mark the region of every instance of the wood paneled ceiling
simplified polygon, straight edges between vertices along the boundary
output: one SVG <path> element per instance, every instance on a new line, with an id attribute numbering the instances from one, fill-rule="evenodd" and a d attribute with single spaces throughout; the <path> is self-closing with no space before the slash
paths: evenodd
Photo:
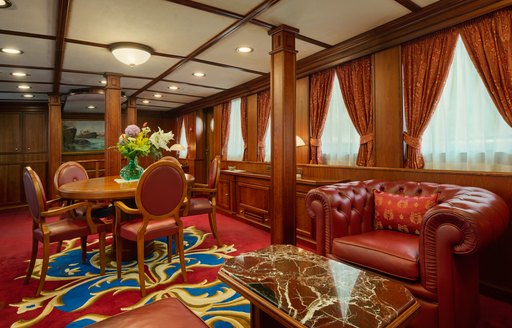
<path id="1" fill-rule="evenodd" d="M 185 105 L 203 100 L 242 84 L 268 75 L 270 68 L 270 37 L 267 32 L 273 27 L 285 24 L 299 29 L 297 40 L 297 59 L 302 60 L 337 46 L 366 32 L 440 6 L 437 0 L 247 0 L 240 1 L 226 0 L 44 0 L 11 0 L 12 7 L 0 9 L 0 48 L 18 48 L 24 52 L 20 55 L 0 54 L 0 102 L 27 101 L 46 101 L 49 93 L 65 95 L 75 89 L 98 88 L 105 72 L 121 73 L 122 93 L 128 97 L 136 97 L 138 109 L 164 111 L 175 110 Z M 108 49 L 109 45 L 117 42 L 135 42 L 154 48 L 153 56 L 143 65 L 129 67 L 117 61 Z M 87 109 L 88 100 L 70 102 L 65 111 L 91 112 L 104 110 L 101 97 L 95 97 L 95 110 Z M 255 50 L 249 54 L 240 54 L 234 50 L 240 46 L 249 46 Z M 27 73 L 28 77 L 15 77 L 10 74 L 19 71 Z M 206 76 L 198 79 L 191 74 L 197 71 L 205 72 Z M 17 89 L 21 83 L 31 87 L 26 91 Z M 27 92 L 35 97 L 28 99 L 23 97 Z M 444 0 L 440 3 L 451 3 L 463 1 Z M 170 85 L 178 86 L 178 90 L 169 90 Z M 161 98 L 153 98 L 156 93 L 162 94 Z M 142 104 L 143 99 L 150 100 L 149 104 Z"/>

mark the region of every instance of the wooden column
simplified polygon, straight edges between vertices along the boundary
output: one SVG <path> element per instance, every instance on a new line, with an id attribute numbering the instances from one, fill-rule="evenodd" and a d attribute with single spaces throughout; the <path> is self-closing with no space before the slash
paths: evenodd
<path id="1" fill-rule="evenodd" d="M 53 199 L 56 195 L 56 191 L 53 182 L 53 176 L 60 165 L 62 160 L 62 130 L 61 107 L 60 96 L 57 94 L 50 94 L 48 97 L 48 143 L 49 147 L 48 170 L 49 181 L 48 186 L 49 193 Z"/>
<path id="2" fill-rule="evenodd" d="M 113 149 L 107 149 L 110 147 L 116 145 L 122 130 L 121 123 L 121 95 L 120 80 L 121 74 L 113 73 L 105 73 L 107 84 L 105 90 L 105 145 L 106 149 L 105 154 L 105 176 L 114 175 L 118 175 L 121 168 L 121 154 Z"/>
<path id="3" fill-rule="evenodd" d="M 128 99 L 127 108 L 127 125 L 134 124 L 136 125 L 137 123 L 137 114 L 136 99 L 135 97 L 131 97 Z"/>
<path id="4" fill-rule="evenodd" d="M 271 64 L 271 121 L 272 126 L 271 133 L 271 150 L 272 212 L 271 244 L 296 244 L 296 219 L 295 215 L 296 207 L 296 159 L 295 136 L 296 88 L 296 61 L 295 36 L 299 31 L 294 28 L 282 24 L 268 32 L 272 39 Z"/>

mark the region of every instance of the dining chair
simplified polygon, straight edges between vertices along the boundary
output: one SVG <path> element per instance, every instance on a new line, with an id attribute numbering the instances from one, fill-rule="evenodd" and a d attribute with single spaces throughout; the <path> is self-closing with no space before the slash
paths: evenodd
<path id="1" fill-rule="evenodd" d="M 59 198 L 47 201 L 45 191 L 40 179 L 36 172 L 28 166 L 24 168 L 23 179 L 25 193 L 29 209 L 33 220 L 32 231 L 32 253 L 26 277 L 23 283 L 28 284 L 32 275 L 38 251 L 39 242 L 43 243 L 43 259 L 39 283 L 35 296 L 39 296 L 43 288 L 49 264 L 50 243 L 81 237 L 82 263 L 85 263 L 86 257 L 87 236 L 93 234 L 99 233 L 100 273 L 102 276 L 105 272 L 105 236 L 108 226 L 100 220 L 91 218 L 91 204 L 87 202 L 79 202 L 65 206 L 51 207 L 54 204 L 58 204 Z M 70 213 L 80 208 L 85 208 L 85 217 L 79 216 L 73 214 L 63 217 L 64 213 Z M 52 222 L 47 222 L 47 218 L 53 218 L 60 217 L 60 219 Z"/>
<path id="2" fill-rule="evenodd" d="M 131 208 L 121 201 L 115 201 L 115 229 L 117 276 L 121 279 L 122 253 L 122 246 L 123 240 L 137 241 L 137 257 L 140 289 L 142 298 L 146 295 L 144 264 L 144 242 L 167 236 L 168 263 L 172 263 L 172 236 L 177 235 L 176 249 L 178 250 L 183 279 L 186 283 L 186 271 L 184 255 L 184 239 L 183 224 L 179 214 L 187 192 L 187 182 L 183 171 L 179 165 L 171 161 L 160 160 L 146 168 L 138 183 L 135 195 L 136 208 Z M 122 220 L 122 213 L 133 215 L 143 215 L 140 219 Z"/>
<path id="3" fill-rule="evenodd" d="M 189 197 L 188 201 L 182 209 L 182 217 L 204 214 L 208 214 L 209 222 L 211 230 L 217 242 L 218 247 L 222 245 L 218 234 L 216 222 L 216 198 L 220 174 L 221 164 L 220 156 L 216 156 L 210 164 L 209 169 L 208 182 L 207 184 L 195 183 L 190 192 L 191 197 Z M 198 196 L 204 196 L 202 197 L 196 197 Z"/>
<path id="4" fill-rule="evenodd" d="M 80 163 L 73 161 L 68 161 L 59 166 L 54 175 L 54 184 L 55 190 L 58 190 L 61 185 L 75 181 L 88 180 L 89 178 L 87 171 Z M 91 203 L 92 205 L 91 217 L 106 217 L 113 216 L 114 212 L 109 210 L 110 202 L 108 201 L 96 201 Z M 62 203 L 64 206 L 73 203 L 73 201 L 62 199 Z M 74 211 L 80 215 L 84 215 L 83 209 L 79 208 Z M 62 243 L 60 241 L 57 246 L 57 252 L 60 252 Z M 108 232 L 111 232 L 111 228 Z"/>
<path id="5" fill-rule="evenodd" d="M 181 167 L 182 167 L 182 165 L 176 157 L 170 156 L 165 156 L 160 159 L 161 160 L 166 160 L 171 161 L 177 164 Z"/>

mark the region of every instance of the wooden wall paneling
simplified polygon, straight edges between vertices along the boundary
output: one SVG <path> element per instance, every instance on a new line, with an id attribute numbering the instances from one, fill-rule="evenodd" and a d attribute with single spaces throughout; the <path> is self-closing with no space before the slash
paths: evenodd
<path id="1" fill-rule="evenodd" d="M 273 218 L 271 233 L 271 244 L 295 244 L 296 240 L 295 231 L 295 209 L 296 150 L 295 143 L 296 135 L 295 131 L 296 99 L 296 61 L 295 36 L 299 30 L 282 24 L 268 32 L 272 38 L 271 65 L 271 118 L 272 126 L 271 143 L 272 151 L 271 156 L 272 192 L 272 200 Z"/>
<path id="2" fill-rule="evenodd" d="M 247 161 L 257 161 L 257 152 L 258 148 L 257 139 L 257 128 L 258 124 L 257 109 L 257 93 L 252 95 L 248 96 L 248 124 L 247 128 L 248 142 L 248 154 Z"/>
<path id="3" fill-rule="evenodd" d="M 217 195 L 217 208 L 223 212 L 228 215 L 233 215 L 233 207 L 232 202 L 233 204 L 232 198 L 234 186 L 234 175 L 221 174 L 219 180 Z"/>
<path id="4" fill-rule="evenodd" d="M 0 112 L 0 129 L 1 133 L 0 144 L 0 153 L 22 153 L 22 113 L 18 112 Z"/>
<path id="5" fill-rule="evenodd" d="M 13 162 L 8 164 L 4 163 L 0 164 L 0 207 L 9 207 L 13 205 L 19 205 L 22 201 L 22 184 L 20 180 L 22 173 L 23 166 L 20 160 L 19 162 Z"/>
<path id="6" fill-rule="evenodd" d="M 214 132 L 213 130 L 214 140 L 213 157 L 217 156 L 217 155 L 221 156 L 221 130 L 222 110 L 221 105 L 216 105 L 214 108 L 214 114 L 213 112 L 214 120 Z"/>
<path id="7" fill-rule="evenodd" d="M 309 139 L 310 135 L 309 130 L 309 126 L 310 122 L 309 117 L 309 76 L 301 79 L 297 80 L 296 89 L 296 135 L 302 138 L 306 145 L 301 147 L 297 147 L 296 152 L 296 163 L 305 164 L 309 163 Z"/>
<path id="8" fill-rule="evenodd" d="M 48 115 L 44 112 L 27 112 L 23 114 L 23 136 L 24 152 L 27 153 L 42 152 L 46 153 L 48 150 L 48 142 L 47 135 L 48 127 L 47 119 Z"/>
<path id="9" fill-rule="evenodd" d="M 402 93 L 400 47 L 394 47 L 374 54 L 373 59 L 374 89 L 374 113 L 376 166 L 383 167 L 403 167 L 403 141 L 402 134 L 403 128 L 402 107 Z"/>
<path id="10" fill-rule="evenodd" d="M 207 175 L 209 163 L 206 159 L 207 158 L 206 149 L 206 113 L 204 109 L 196 112 L 195 121 L 195 170 L 194 175 L 197 182 L 206 183 L 207 181 Z"/>
<path id="11" fill-rule="evenodd" d="M 269 177 L 261 177 L 253 178 L 251 177 L 237 176 L 235 184 L 235 211 L 239 217 L 257 226 L 269 229 L 272 223 L 272 208 L 270 200 L 272 195 L 271 190 L 272 187 L 270 183 Z"/>
<path id="12" fill-rule="evenodd" d="M 206 110 L 206 121 L 205 123 L 206 131 L 205 135 L 206 139 L 206 149 L 207 157 L 206 159 L 209 164 L 215 157 L 214 154 L 214 109 L 211 107 Z"/>
<path id="13" fill-rule="evenodd" d="M 134 97 L 130 97 L 127 102 L 126 119 L 126 125 L 133 124 L 137 124 L 138 120 L 137 119 L 137 113 L 136 98 Z"/>
<path id="14" fill-rule="evenodd" d="M 49 146 L 48 159 L 48 173 L 50 177 L 53 177 L 62 161 L 62 123 L 61 112 L 62 110 L 59 95 L 53 94 L 48 96 L 48 142 Z M 48 183 L 49 193 L 52 197 L 52 198 L 56 196 L 56 191 L 53 183 Z"/>
<path id="15" fill-rule="evenodd" d="M 105 154 L 105 167 L 106 175 L 118 175 L 121 168 L 121 154 L 113 149 L 108 148 L 117 144 L 119 136 L 124 129 L 121 125 L 121 97 L 120 80 L 121 74 L 111 73 L 106 73 L 105 75 L 107 82 L 105 89 L 105 145 L 106 149 Z"/>

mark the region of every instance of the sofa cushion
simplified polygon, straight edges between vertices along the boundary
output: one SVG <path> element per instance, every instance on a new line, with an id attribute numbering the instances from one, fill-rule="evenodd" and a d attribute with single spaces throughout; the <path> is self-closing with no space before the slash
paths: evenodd
<path id="1" fill-rule="evenodd" d="M 393 276 L 414 281 L 419 281 L 419 237 L 416 235 L 388 230 L 376 230 L 370 232 L 336 238 L 333 240 L 332 251 L 332 257 L 339 260 L 351 263 Z"/>
<path id="2" fill-rule="evenodd" d="M 432 207 L 436 204 L 438 193 L 425 196 L 409 196 L 401 194 L 397 194 L 375 191 L 375 204 L 374 225 L 375 229 L 387 229 L 409 233 L 420 234 L 424 214 Z"/>

